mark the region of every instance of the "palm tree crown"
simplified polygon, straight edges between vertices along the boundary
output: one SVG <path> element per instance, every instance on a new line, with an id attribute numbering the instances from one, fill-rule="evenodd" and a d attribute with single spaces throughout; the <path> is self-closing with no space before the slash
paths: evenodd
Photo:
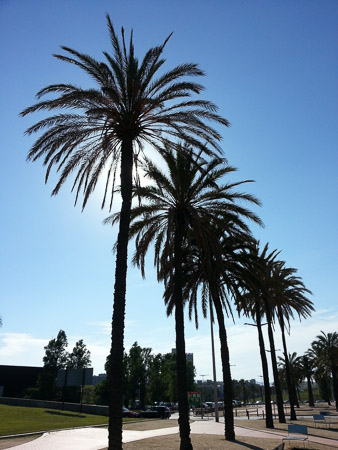
<path id="1" fill-rule="evenodd" d="M 332 377 L 333 390 L 333 394 L 336 404 L 336 409 L 338 412 L 338 332 L 328 333 L 321 331 L 321 334 L 316 337 L 316 340 L 313 341 L 309 350 L 308 355 L 315 365 L 315 377 L 319 380 L 323 380 Z"/>
<path id="2" fill-rule="evenodd" d="M 61 48 L 69 55 L 53 55 L 58 59 L 75 65 L 91 76 L 98 85 L 98 89 L 83 89 L 70 84 L 54 84 L 41 89 L 37 94 L 38 100 L 49 94 L 56 95 L 53 99 L 41 101 L 23 111 L 22 116 L 42 110 L 62 110 L 56 114 L 42 120 L 29 128 L 25 133 L 30 134 L 47 129 L 37 140 L 28 154 L 28 160 L 35 161 L 43 156 L 46 168 L 46 182 L 54 165 L 61 174 L 52 194 L 56 194 L 72 172 L 77 171 L 73 186 L 76 191 L 76 201 L 83 188 L 84 195 L 83 208 L 105 168 L 106 189 L 102 205 L 104 206 L 110 181 L 114 181 L 116 166 L 120 159 L 124 140 L 132 141 L 135 146 L 134 151 L 135 160 L 146 143 L 157 147 L 159 142 L 163 142 L 164 137 L 178 137 L 206 150 L 205 143 L 218 150 L 219 133 L 204 121 L 209 120 L 228 126 L 228 121 L 217 114 L 217 107 L 211 102 L 199 99 L 195 100 L 190 99 L 192 94 L 199 94 L 203 88 L 200 84 L 185 80 L 185 77 L 204 76 L 203 71 L 195 64 L 182 64 L 167 72 L 158 74 L 165 61 L 161 56 L 164 48 L 170 36 L 159 46 L 149 49 L 140 64 L 135 56 L 132 33 L 128 52 L 126 46 L 123 27 L 122 30 L 122 46 L 119 41 L 109 17 L 107 16 L 108 25 L 113 51 L 113 56 L 103 51 L 106 61 L 100 62 L 85 54 L 64 46 Z M 109 190 L 112 195 L 114 189 Z"/>
<path id="3" fill-rule="evenodd" d="M 215 237 L 215 230 L 222 230 L 223 234 L 230 233 L 240 236 L 250 234 L 249 227 L 243 218 L 249 219 L 261 225 L 260 220 L 253 212 L 238 204 L 241 200 L 260 205 L 259 201 L 253 196 L 247 193 L 241 193 L 233 190 L 238 186 L 251 180 L 228 184 L 218 185 L 219 179 L 237 170 L 227 165 L 221 158 L 215 157 L 208 162 L 203 160 L 200 155 L 195 155 L 190 147 L 178 145 L 176 153 L 167 147 L 161 152 L 169 171 L 168 176 L 150 161 L 144 166 L 145 176 L 157 184 L 139 188 L 137 192 L 145 202 L 131 211 L 132 224 L 130 232 L 130 237 L 136 236 L 136 246 L 138 250 L 134 257 L 134 262 L 139 265 L 144 276 L 144 256 L 152 242 L 155 242 L 155 258 L 154 262 L 160 275 L 161 268 L 166 267 L 171 260 L 174 231 L 180 221 L 184 233 L 185 245 L 187 249 L 196 245 L 203 248 L 205 253 L 216 258 L 222 259 L 222 251 L 218 241 Z M 118 219 L 118 213 L 106 220 L 113 223 Z"/>

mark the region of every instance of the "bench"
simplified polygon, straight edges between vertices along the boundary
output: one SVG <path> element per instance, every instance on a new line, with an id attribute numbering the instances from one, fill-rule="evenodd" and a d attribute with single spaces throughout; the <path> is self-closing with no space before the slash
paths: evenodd
<path id="1" fill-rule="evenodd" d="M 286 441 L 292 441 L 290 440 L 297 441 L 303 441 L 304 445 L 304 449 L 305 447 L 305 441 L 309 440 L 308 439 L 308 435 L 307 426 L 303 425 L 293 424 L 289 425 L 288 426 L 288 436 L 285 437 L 281 440 Z"/>
<path id="2" fill-rule="evenodd" d="M 315 414 L 314 416 L 313 414 L 314 424 L 315 422 L 315 426 L 316 428 L 317 424 L 325 424 L 323 425 L 327 426 L 327 422 L 325 420 L 325 416 L 321 414 Z"/>

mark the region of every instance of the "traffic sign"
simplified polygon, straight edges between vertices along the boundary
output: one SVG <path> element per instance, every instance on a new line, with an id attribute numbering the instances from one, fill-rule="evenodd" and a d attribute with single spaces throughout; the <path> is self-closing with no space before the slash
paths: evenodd
<path id="1" fill-rule="evenodd" d="M 201 397 L 200 392 L 196 391 L 192 391 L 194 392 L 188 392 L 188 398 L 190 407 L 191 406 L 200 407 L 201 405 Z"/>

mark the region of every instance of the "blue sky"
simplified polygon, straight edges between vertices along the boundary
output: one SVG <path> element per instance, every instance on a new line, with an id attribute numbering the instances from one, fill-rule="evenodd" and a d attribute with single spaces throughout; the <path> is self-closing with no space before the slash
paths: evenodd
<path id="1" fill-rule="evenodd" d="M 141 58 L 149 47 L 159 44 L 173 31 L 165 52 L 167 69 L 184 62 L 197 62 L 206 73 L 203 97 L 217 103 L 221 114 L 231 122 L 231 128 L 222 130 L 224 153 L 230 164 L 238 168 L 235 180 L 255 179 L 248 189 L 262 201 L 263 207 L 255 209 L 265 223 L 265 229 L 253 229 L 256 238 L 282 251 L 281 258 L 294 267 L 312 293 L 316 312 L 310 320 L 292 323 L 288 349 L 303 354 L 320 331 L 331 332 L 338 330 L 338 315 L 336 279 L 338 273 L 337 216 L 337 33 L 338 5 L 336 1 L 185 1 L 85 1 L 1 0 L 0 5 L 0 52 L 2 69 L 0 73 L 1 122 L 2 126 L 0 178 L 2 257 L 0 261 L 0 314 L 4 322 L 0 332 L 0 364 L 41 365 L 45 345 L 61 328 L 67 332 L 70 350 L 77 339 L 83 339 L 91 351 L 94 373 L 102 372 L 105 358 L 109 351 L 115 256 L 111 252 L 117 231 L 101 224 L 109 212 L 100 210 L 100 186 L 83 213 L 75 203 L 68 183 L 57 197 L 50 197 L 55 176 L 45 185 L 42 163 L 26 163 L 26 155 L 34 139 L 24 136 L 24 130 L 41 116 L 19 118 L 19 112 L 34 103 L 36 91 L 49 84 L 67 82 L 89 87 L 91 81 L 77 69 L 52 57 L 63 44 L 101 60 L 103 50 L 111 50 L 104 13 L 109 13 L 117 31 L 123 25 L 128 36 L 133 27 L 136 53 Z M 125 344 L 127 351 L 134 341 L 157 352 L 166 353 L 175 345 L 174 320 L 166 317 L 161 288 L 157 283 L 150 256 L 145 281 L 130 264 L 128 277 Z M 258 378 L 261 372 L 256 330 L 238 319 L 235 325 L 227 320 L 233 378 Z M 197 374 L 211 374 L 209 321 L 201 321 L 198 331 L 186 320 L 186 352 L 193 352 Z M 217 378 L 221 378 L 220 362 L 218 357 Z M 277 332 L 277 349 L 281 345 Z"/>

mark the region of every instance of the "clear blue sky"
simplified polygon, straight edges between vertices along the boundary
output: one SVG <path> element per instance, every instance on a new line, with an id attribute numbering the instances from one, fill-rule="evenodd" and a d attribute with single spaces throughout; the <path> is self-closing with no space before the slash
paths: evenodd
<path id="1" fill-rule="evenodd" d="M 92 81 L 77 69 L 51 57 L 63 44 L 101 60 L 103 50 L 111 50 L 104 13 L 109 13 L 117 31 L 123 24 L 128 35 L 133 27 L 136 52 L 141 58 L 149 47 L 159 44 L 174 30 L 165 52 L 167 69 L 184 62 L 196 62 L 208 73 L 203 82 L 206 88 L 203 97 L 215 102 L 233 126 L 222 131 L 224 152 L 230 164 L 238 168 L 236 180 L 253 179 L 257 181 L 249 190 L 261 199 L 264 206 L 256 211 L 265 223 L 265 229 L 253 231 L 262 242 L 282 251 L 281 256 L 289 265 L 297 268 L 307 287 L 313 291 L 312 299 L 317 311 L 310 320 L 292 323 L 289 350 L 302 354 L 320 331 L 338 331 L 337 280 L 338 270 L 337 221 L 337 43 L 338 1 L 287 0 L 273 1 L 154 1 L 0 0 L 1 110 L 1 207 L 0 313 L 4 322 L 0 332 L 0 364 L 42 365 L 43 346 L 63 328 L 66 332 L 71 346 L 82 337 L 92 353 L 94 373 L 102 372 L 105 358 L 109 351 L 115 257 L 111 250 L 117 233 L 101 223 L 109 212 L 100 210 L 100 192 L 93 196 L 85 211 L 73 206 L 74 200 L 69 183 L 57 197 L 49 197 L 56 177 L 45 187 L 42 163 L 26 163 L 26 156 L 34 138 L 23 137 L 25 129 L 40 117 L 19 118 L 19 112 L 34 102 L 35 93 L 47 84 L 69 82 L 88 87 Z M 134 341 L 157 352 L 165 353 L 175 346 L 174 319 L 166 317 L 162 294 L 149 258 L 146 281 L 142 280 L 137 270 L 129 266 L 125 342 L 127 351 Z M 255 328 L 243 326 L 243 320 L 237 320 L 235 325 L 227 320 L 233 378 L 259 378 L 261 369 Z M 211 374 L 209 321 L 202 321 L 198 332 L 191 323 L 186 326 L 187 352 L 193 352 L 198 375 Z M 222 377 L 218 358 L 218 379 Z M 277 335 L 277 348 L 281 345 Z"/>

